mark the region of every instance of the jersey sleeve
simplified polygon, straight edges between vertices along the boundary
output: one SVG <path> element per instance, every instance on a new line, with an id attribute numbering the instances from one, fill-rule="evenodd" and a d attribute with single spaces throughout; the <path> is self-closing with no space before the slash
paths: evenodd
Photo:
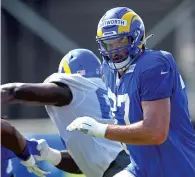
<path id="1" fill-rule="evenodd" d="M 74 106 L 78 105 L 84 100 L 87 93 L 88 92 L 94 90 L 96 90 L 96 86 L 95 86 L 87 79 L 83 77 L 78 74 L 71 74 L 59 73 L 55 73 L 51 75 L 44 81 L 44 83 L 57 82 L 65 84 L 69 87 L 71 91 L 73 96 L 73 101 L 72 99 L 71 105 L 75 105 Z"/>
<path id="2" fill-rule="evenodd" d="M 73 99 L 69 105 L 73 105 L 77 102 L 80 95 L 78 95 L 78 92 L 79 82 L 76 81 L 70 74 L 60 73 L 55 73 L 51 75 L 45 79 L 44 83 L 62 83 L 67 85 L 70 89 L 72 93 Z"/>
<path id="3" fill-rule="evenodd" d="M 148 101 L 160 99 L 167 98 L 171 96 L 173 91 L 174 74 L 173 70 L 168 62 L 162 61 L 161 62 L 146 70 L 141 74 L 140 83 L 141 81 L 141 91 L 140 98 L 141 96 L 141 101 Z"/>
<path id="4" fill-rule="evenodd" d="M 44 83 L 57 82 L 58 82 L 62 83 L 67 84 L 64 76 L 60 73 L 55 73 L 51 75 L 44 80 Z"/>

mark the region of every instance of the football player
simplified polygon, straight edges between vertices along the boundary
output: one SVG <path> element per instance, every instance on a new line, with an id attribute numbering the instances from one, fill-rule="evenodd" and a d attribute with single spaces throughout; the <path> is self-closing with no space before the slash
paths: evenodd
<path id="1" fill-rule="evenodd" d="M 18 130 L 5 120 L 1 118 L 1 175 L 4 177 L 14 177 L 12 176 L 14 175 L 9 172 L 7 172 L 8 163 L 9 159 L 11 159 L 15 157 L 18 157 L 21 161 L 21 162 L 27 169 L 30 173 L 33 173 L 41 177 L 47 176 L 45 175 L 50 173 L 45 171 L 44 171 L 39 168 L 36 164 L 36 160 L 34 159 L 33 155 L 39 155 L 39 151 L 36 150 L 38 145 L 36 141 L 29 141 L 24 138 L 19 132 Z"/>
<path id="2" fill-rule="evenodd" d="M 71 131 L 79 130 L 90 135 L 107 138 L 108 139 L 125 143 L 131 155 L 131 162 L 127 168 L 113 177 L 168 177 L 172 176 L 177 177 L 181 177 L 186 176 L 191 177 L 195 177 L 195 134 L 192 125 L 188 109 L 188 102 L 185 85 L 177 66 L 173 55 L 165 51 L 148 49 L 144 46 L 146 41 L 144 24 L 140 16 L 130 9 L 125 7 L 118 7 L 107 11 L 101 19 L 98 26 L 97 33 L 97 41 L 99 45 L 100 53 L 104 61 L 103 69 L 104 71 L 104 79 L 108 88 L 108 94 L 111 104 L 113 116 L 118 120 L 118 125 L 112 125 L 99 123 L 89 117 L 78 118 L 66 128 Z"/>
<path id="3" fill-rule="evenodd" d="M 65 129 L 76 117 L 87 115 L 93 117 L 99 121 L 106 123 L 115 123 L 115 119 L 112 119 L 109 100 L 107 96 L 107 89 L 101 78 L 101 73 L 100 69 L 101 65 L 99 60 L 91 51 L 84 49 L 76 49 L 69 52 L 62 60 L 59 66 L 59 73 L 54 73 L 46 79 L 44 83 L 37 83 L 33 84 L 23 83 L 10 83 L 2 86 L 6 96 L 2 98 L 2 101 L 6 103 L 13 103 L 17 102 L 26 104 L 41 105 L 46 105 L 47 112 L 56 126 L 63 141 L 66 145 L 68 151 L 62 152 L 56 150 L 48 147 L 45 141 L 39 141 L 39 145 L 37 148 L 40 150 L 41 158 L 47 160 L 60 169 L 72 173 L 82 173 L 89 177 L 111 177 L 127 166 L 130 161 L 129 155 L 124 151 L 120 143 L 105 139 L 104 138 L 90 137 L 80 132 L 70 132 Z"/>

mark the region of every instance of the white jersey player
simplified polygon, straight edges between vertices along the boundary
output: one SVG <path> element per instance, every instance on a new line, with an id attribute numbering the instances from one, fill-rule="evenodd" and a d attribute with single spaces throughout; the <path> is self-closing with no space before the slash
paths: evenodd
<path id="1" fill-rule="evenodd" d="M 78 131 L 72 132 L 67 131 L 66 128 L 76 117 L 87 116 L 93 117 L 100 122 L 105 123 L 114 123 L 114 119 L 111 119 L 109 102 L 106 88 L 101 78 L 101 73 L 100 69 L 101 65 L 99 60 L 91 51 L 84 49 L 76 49 L 69 52 L 62 60 L 59 67 L 58 73 L 54 73 L 45 80 L 44 83 L 34 84 L 8 84 L 7 89 L 7 98 L 3 99 L 2 101 L 9 103 L 17 101 L 24 103 L 33 103 L 38 105 L 45 104 L 47 112 L 57 128 L 62 139 L 66 146 L 68 151 L 61 152 L 49 147 L 45 140 L 39 140 L 38 148 L 42 155 L 36 159 L 42 160 L 46 160 L 50 162 L 60 169 L 72 173 L 82 173 L 89 177 L 111 177 L 126 167 L 130 162 L 129 157 L 123 149 L 120 143 L 101 138 L 88 136 Z M 12 89 L 12 93 L 8 91 Z"/>

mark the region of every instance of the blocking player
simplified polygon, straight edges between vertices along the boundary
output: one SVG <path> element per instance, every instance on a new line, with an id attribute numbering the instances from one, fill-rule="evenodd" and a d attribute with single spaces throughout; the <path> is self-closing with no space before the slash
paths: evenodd
<path id="1" fill-rule="evenodd" d="M 90 137 L 80 132 L 75 132 L 73 133 L 66 130 L 66 127 L 77 117 L 87 115 L 93 117 L 99 121 L 112 124 L 116 122 L 111 117 L 110 104 L 107 95 L 107 90 L 101 78 L 100 67 L 100 61 L 91 51 L 84 49 L 76 49 L 69 52 L 62 60 L 59 67 L 59 73 L 54 73 L 46 79 L 44 83 L 29 84 L 27 83 L 10 83 L 7 85 L 3 85 L 4 89 L 5 95 L 2 99 L 3 102 L 8 103 L 15 103 L 17 102 L 25 104 L 46 105 L 47 112 L 54 123 L 56 125 L 60 135 L 65 143 L 68 151 L 63 153 L 50 148 L 44 143 L 39 143 L 41 148 L 39 149 L 43 158 L 49 161 L 57 167 L 65 171 L 73 173 L 82 173 L 89 177 L 111 177 L 123 169 L 130 163 L 129 156 L 123 149 L 120 143 L 104 139 L 105 138 Z"/>
<path id="2" fill-rule="evenodd" d="M 99 123 L 89 117 L 78 118 L 67 127 L 68 131 L 79 130 L 87 134 L 125 143 L 131 155 L 131 164 L 123 171 L 113 177 L 168 177 L 172 176 L 177 177 L 181 177 L 186 176 L 191 177 L 195 176 L 195 134 L 192 125 L 188 109 L 188 101 L 185 86 L 175 61 L 174 56 L 167 51 L 147 49 L 145 46 L 145 28 L 142 19 L 131 9 L 124 7 L 117 7 L 106 12 L 99 22 L 97 33 L 97 41 L 99 45 L 100 53 L 104 61 L 104 79 L 108 88 L 108 95 L 111 103 L 113 116 L 118 120 L 118 125 L 112 125 Z"/>

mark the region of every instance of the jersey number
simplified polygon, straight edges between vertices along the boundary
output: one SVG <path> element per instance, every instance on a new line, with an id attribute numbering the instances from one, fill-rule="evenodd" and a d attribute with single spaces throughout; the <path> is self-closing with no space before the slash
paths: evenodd
<path id="1" fill-rule="evenodd" d="M 101 113 L 103 118 L 110 118 L 111 110 L 110 103 L 107 95 L 107 91 L 103 89 L 99 88 L 96 92 L 98 100 L 100 105 Z"/>
<path id="2" fill-rule="evenodd" d="M 128 125 L 130 124 L 129 115 L 130 99 L 127 93 L 123 95 L 118 95 L 116 98 L 116 96 L 108 87 L 108 96 L 112 103 L 111 106 L 111 110 L 114 117 L 115 115 L 115 113 L 113 112 L 117 111 L 117 107 L 121 107 L 123 102 L 124 104 L 124 109 L 125 113 L 124 116 L 124 120 L 127 126 Z"/>

